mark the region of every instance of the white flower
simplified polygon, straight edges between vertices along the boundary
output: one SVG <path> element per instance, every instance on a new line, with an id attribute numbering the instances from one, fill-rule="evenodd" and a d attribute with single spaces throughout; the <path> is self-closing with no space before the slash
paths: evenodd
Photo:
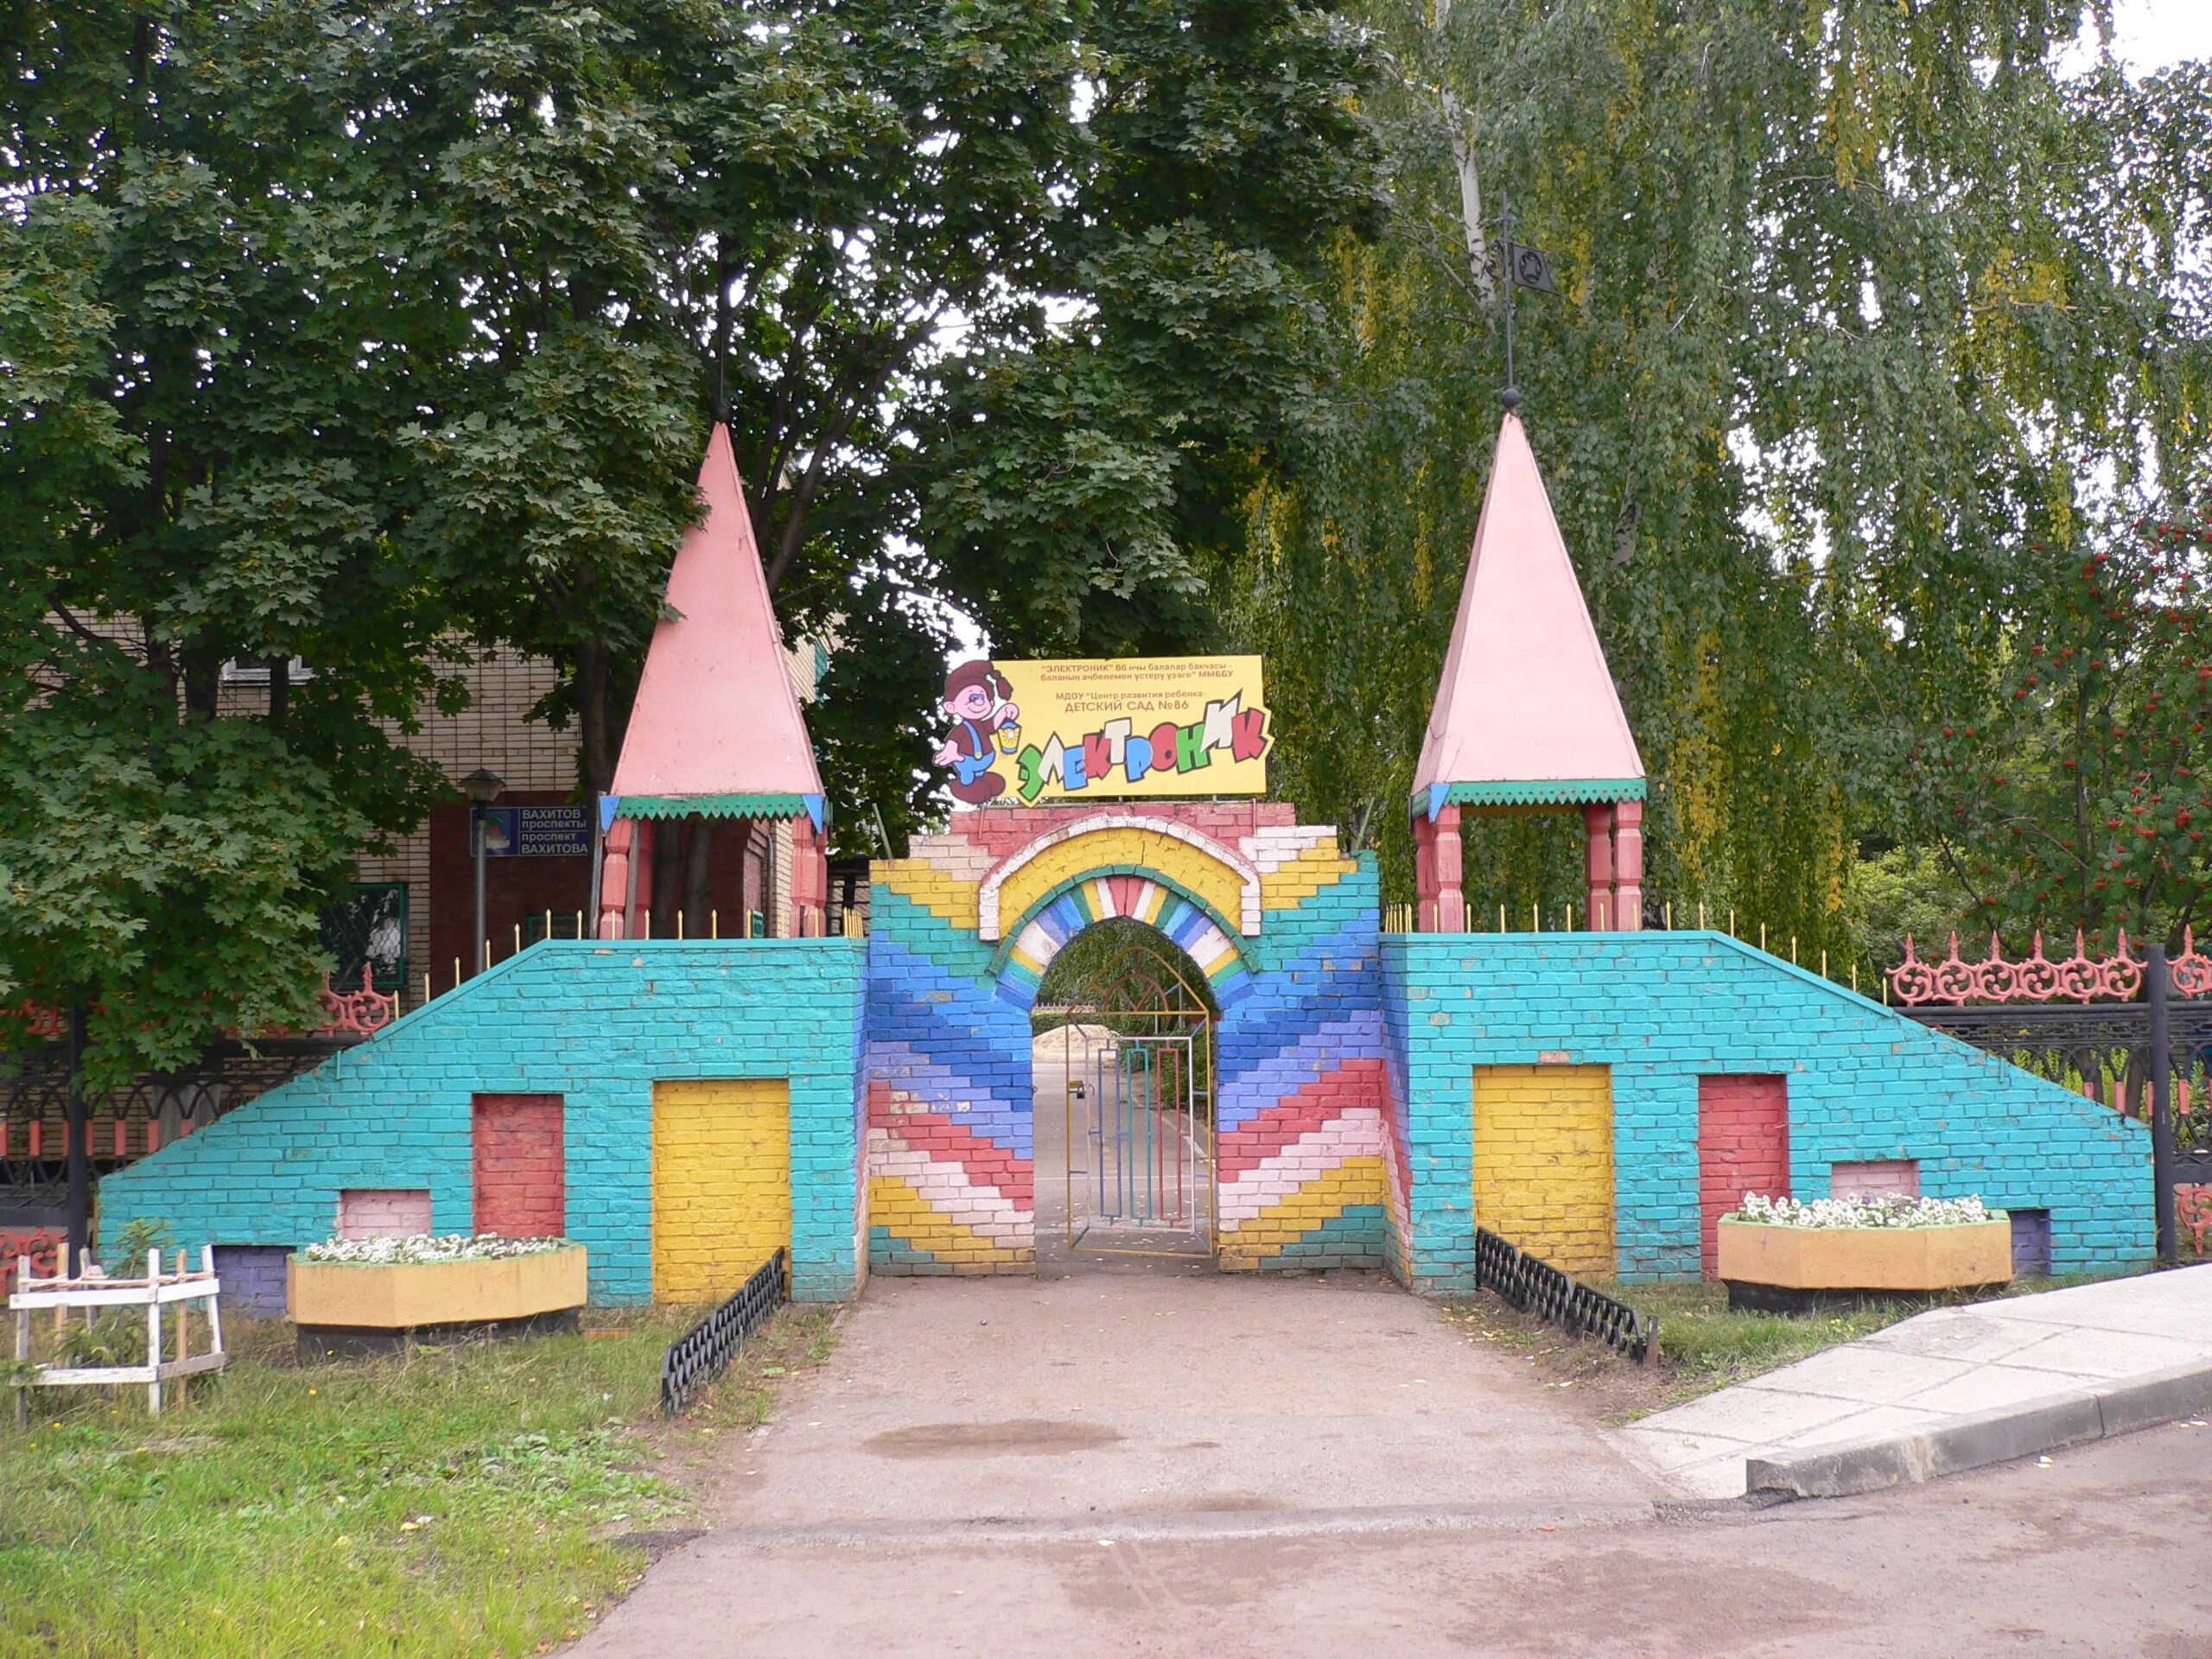
<path id="1" fill-rule="evenodd" d="M 439 1236 L 426 1234 L 405 1237 L 379 1237 L 355 1240 L 333 1238 L 305 1247 L 301 1256 L 309 1262 L 359 1265 L 414 1265 L 451 1262 L 498 1260 L 541 1254 L 570 1247 L 570 1241 L 562 1238 L 511 1239 L 494 1236 L 454 1235 Z"/>
<path id="2" fill-rule="evenodd" d="M 1783 1226 L 1834 1229 L 1917 1228 L 1973 1224 L 2006 1218 L 2005 1211 L 1987 1210 L 1978 1195 L 1953 1199 L 1906 1197 L 1902 1195 L 1835 1197 L 1802 1202 L 1787 1197 L 1773 1198 L 1746 1192 L 1740 1210 L 1726 1219 Z"/>

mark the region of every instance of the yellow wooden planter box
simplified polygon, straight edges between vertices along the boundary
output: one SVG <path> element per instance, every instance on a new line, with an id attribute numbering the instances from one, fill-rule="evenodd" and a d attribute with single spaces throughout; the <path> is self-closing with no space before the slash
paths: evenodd
<path id="1" fill-rule="evenodd" d="M 581 1307 L 587 1300 L 587 1249 L 581 1246 L 503 1259 L 390 1265 L 309 1262 L 296 1255 L 288 1258 L 288 1306 L 291 1318 L 301 1326 L 385 1331 L 511 1321 Z"/>
<path id="2" fill-rule="evenodd" d="M 1718 1224 L 1718 1276 L 1725 1281 L 1811 1291 L 1922 1292 L 2005 1283 L 2012 1277 L 2011 1221 L 2002 1218 L 1966 1224 L 1895 1229 L 1811 1228 L 1723 1220 Z"/>

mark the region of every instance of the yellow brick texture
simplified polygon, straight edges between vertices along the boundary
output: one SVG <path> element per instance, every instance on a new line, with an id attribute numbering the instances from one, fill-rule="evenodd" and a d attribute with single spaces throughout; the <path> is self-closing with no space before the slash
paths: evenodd
<path id="1" fill-rule="evenodd" d="M 1262 908 L 1270 911 L 1294 907 L 1325 887 L 1357 872 L 1357 863 L 1342 858 L 1333 836 L 1262 873 Z"/>
<path id="2" fill-rule="evenodd" d="M 1008 932 L 1055 888 L 1080 875 L 1119 867 L 1157 871 L 1202 899 L 1234 930 L 1241 919 L 1242 884 L 1236 871 L 1200 849 L 1167 835 L 1131 828 L 1115 828 L 1084 833 L 1049 848 L 1014 873 L 1001 888 L 999 916 L 1001 929 Z"/>
<path id="3" fill-rule="evenodd" d="M 792 1231 L 788 1084 L 781 1080 L 702 1080 L 654 1084 L 652 1134 L 653 1289 L 655 1301 L 694 1304 L 720 1300 L 734 1292 L 777 1248 L 789 1248 Z"/>
<path id="4" fill-rule="evenodd" d="M 933 861 L 921 857 L 904 860 L 874 861 L 871 867 L 871 880 L 931 912 L 955 929 L 971 932 L 979 925 L 978 883 L 949 874 Z"/>
<path id="5" fill-rule="evenodd" d="M 1473 1071 L 1472 1197 L 1475 1222 L 1572 1275 L 1608 1277 L 1615 1271 L 1613 1139 L 1610 1067 L 1600 1066 L 1480 1066 Z"/>

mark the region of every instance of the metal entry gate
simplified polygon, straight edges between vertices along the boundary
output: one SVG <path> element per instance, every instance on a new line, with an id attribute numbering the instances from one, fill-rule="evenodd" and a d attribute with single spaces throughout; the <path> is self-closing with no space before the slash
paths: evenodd
<path id="1" fill-rule="evenodd" d="M 1104 1254 L 1200 1254 L 1214 1249 L 1212 1006 L 1202 975 L 1176 945 L 1144 924 L 1118 918 L 1094 925 L 1089 947 L 1078 938 L 1062 954 L 1071 970 L 1058 985 L 1063 996 L 1032 1009 L 1040 1027 L 1062 1027 L 1058 1079 L 1037 1078 L 1039 1111 L 1052 1111 L 1063 1136 L 1066 1243 L 1070 1249 Z"/>
<path id="2" fill-rule="evenodd" d="M 1094 1050 L 1087 1088 L 1070 1091 L 1070 1110 L 1080 1104 L 1086 1118 L 1079 1140 L 1071 1124 L 1069 1179 L 1084 1183 L 1084 1206 L 1071 1205 L 1071 1243 L 1092 1229 L 1150 1228 L 1205 1236 L 1200 1196 L 1210 1171 L 1195 1108 L 1196 1035 L 1187 1034 L 1120 1037 Z"/>

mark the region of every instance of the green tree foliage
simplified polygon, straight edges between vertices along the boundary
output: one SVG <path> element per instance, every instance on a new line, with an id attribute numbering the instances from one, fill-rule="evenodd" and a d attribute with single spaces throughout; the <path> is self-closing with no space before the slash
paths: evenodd
<path id="1" fill-rule="evenodd" d="M 1252 0 L 863 4 L 747 7 L 779 27 L 737 30 L 696 52 L 681 130 L 701 168 L 691 201 L 697 230 L 677 286 L 723 378 L 766 569 L 785 620 L 823 631 L 837 646 L 818 713 L 846 815 L 840 847 L 866 851 L 878 814 L 897 845 L 926 816 L 928 724 L 942 677 L 942 605 L 965 609 L 1005 652 L 1115 652 L 1211 644 L 1218 626 L 1206 578 L 1243 545 L 1238 500 L 1313 397 L 1306 353 L 1313 282 L 1331 240 L 1376 222 L 1373 145 L 1355 105 L 1371 64 L 1363 41 L 1325 7 Z"/>
<path id="2" fill-rule="evenodd" d="M 435 780 L 378 722 L 404 717 L 434 685 L 430 645 L 443 613 L 391 546 L 392 430 L 410 399 L 404 359 L 366 343 L 404 337 L 411 298 L 390 280 L 389 247 L 347 196 L 346 137 L 296 68 L 331 54 L 307 9 L 208 14 L 186 40 L 164 13 L 32 6 L 10 12 L 7 192 L 0 271 L 0 432 L 4 432 L 7 625 L 0 707 L 0 1001 L 89 1005 L 99 1067 L 174 1064 L 224 1029 L 304 1023 L 315 1012 L 316 904 L 359 843 L 417 820 Z M 272 682 L 246 718 L 225 664 L 264 665 Z M 289 682 L 294 658 L 313 664 L 313 677 Z"/>
<path id="3" fill-rule="evenodd" d="M 2049 555 L 2132 497 L 2193 494 L 2207 472 L 2208 322 L 2202 286 L 2212 105 L 2202 65 L 2137 81 L 2094 54 L 2078 73 L 2060 67 L 2090 24 L 2088 6 L 1685 3 L 1656 12 L 1618 0 L 1453 6 L 1392 0 L 1369 9 L 1396 72 L 1372 102 L 1392 156 L 1393 216 L 1380 244 L 1341 248 L 1320 377 L 1339 390 L 1289 472 L 1258 493 L 1239 609 L 1245 636 L 1267 652 L 1281 721 L 1278 787 L 1348 825 L 1371 823 L 1393 887 L 1410 887 L 1404 805 L 1488 467 L 1503 373 L 1493 281 L 1469 253 L 1469 219 L 1488 244 L 1506 185 L 1524 238 L 1555 256 L 1563 296 L 1521 297 L 1518 377 L 1531 435 L 1653 780 L 1648 828 L 1653 902 L 1726 910 L 1815 949 L 1843 947 L 1844 893 L 1860 836 L 1913 842 L 1925 832 L 1900 762 L 1932 715 L 1984 702 L 2013 647 L 2018 594 Z M 1567 815 L 1485 823 L 1469 840 L 1470 900 L 1557 908 L 1578 895 L 1580 833 Z"/>
<path id="4" fill-rule="evenodd" d="M 2002 932 L 2023 949 L 2033 929 L 2075 924 L 2111 945 L 2117 932 L 2179 944 L 2183 928 L 2205 925 L 2212 887 L 2212 605 L 2207 605 L 2208 570 L 2212 570 L 2212 519 L 2148 521 L 2107 550 L 2052 564 L 2023 605 L 2018 641 L 1993 699 L 1969 725 L 1955 720 L 1927 734 L 1911 752 L 1939 846 L 1971 898 L 1972 925 Z"/>
<path id="5" fill-rule="evenodd" d="M 18 783 L 0 820 L 0 1001 L 92 1004 L 102 1066 L 168 1063 L 220 1031 L 305 1020 L 315 982 L 315 912 L 359 844 L 415 825 L 443 782 L 394 741 L 425 698 L 456 699 L 440 653 L 501 644 L 551 658 L 563 677 L 542 714 L 578 726 L 583 788 L 602 786 L 681 528 L 709 408 L 725 397 L 781 616 L 836 648 L 817 719 L 849 851 L 928 815 L 924 766 L 949 601 L 1013 645 L 1109 649 L 1185 642 L 1210 626 L 1203 577 L 1241 543 L 1238 499 L 1308 400 L 1306 289 L 1333 238 L 1375 219 L 1371 147 L 1357 107 L 1367 48 L 1326 7 L 1193 1 L 543 0 L 161 0 L 128 11 L 35 0 L 0 16 L 0 481 L 9 620 L 0 771 Z M 243 689 L 225 664 L 266 668 L 269 689 Z"/>

